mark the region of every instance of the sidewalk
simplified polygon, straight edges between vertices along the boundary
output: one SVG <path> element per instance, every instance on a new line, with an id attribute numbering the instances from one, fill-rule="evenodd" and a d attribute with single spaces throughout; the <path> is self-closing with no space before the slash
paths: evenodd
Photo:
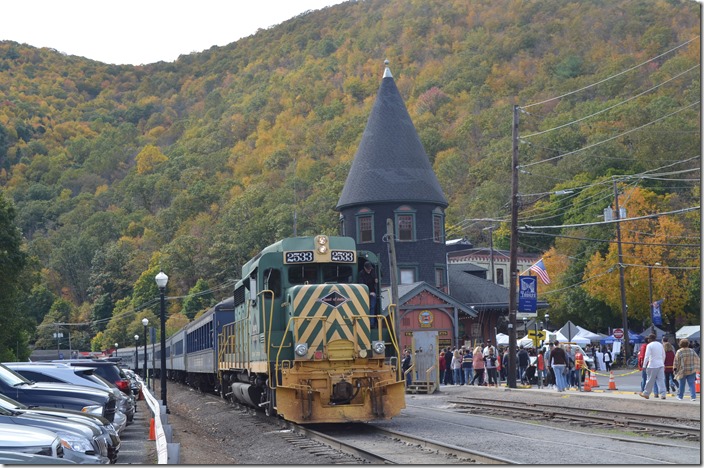
<path id="1" fill-rule="evenodd" d="M 157 464 L 156 443 L 149 440 L 149 431 L 151 414 L 145 400 L 139 400 L 137 403 L 137 411 L 135 414 L 133 423 L 127 426 L 121 435 L 121 446 L 116 464 L 142 464 L 153 465 Z"/>

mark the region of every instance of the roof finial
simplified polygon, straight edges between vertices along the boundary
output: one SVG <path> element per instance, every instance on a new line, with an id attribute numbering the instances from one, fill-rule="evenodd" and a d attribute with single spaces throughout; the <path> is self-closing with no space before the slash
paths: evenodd
<path id="1" fill-rule="evenodd" d="M 387 59 L 386 58 L 384 62 L 385 66 L 385 70 L 383 76 L 383 78 L 388 78 L 386 77 L 392 78 L 394 78 L 393 77 L 388 66 L 389 64 L 389 60 Z"/>

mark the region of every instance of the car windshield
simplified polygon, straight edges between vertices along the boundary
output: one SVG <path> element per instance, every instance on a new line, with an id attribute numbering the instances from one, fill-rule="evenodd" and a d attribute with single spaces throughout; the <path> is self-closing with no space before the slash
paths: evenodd
<path id="1" fill-rule="evenodd" d="M 7 385 L 12 386 L 18 386 L 30 384 L 31 382 L 23 377 L 17 373 L 11 370 L 5 366 L 0 364 L 0 377 Z"/>
<path id="2" fill-rule="evenodd" d="M 0 395 L 0 407 L 7 409 L 14 410 L 25 410 L 29 408 L 25 405 L 1 394 Z"/>

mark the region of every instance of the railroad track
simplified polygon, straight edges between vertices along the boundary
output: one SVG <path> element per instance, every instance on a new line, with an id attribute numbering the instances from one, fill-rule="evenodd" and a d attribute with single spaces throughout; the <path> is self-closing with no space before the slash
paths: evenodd
<path id="1" fill-rule="evenodd" d="M 519 415 L 523 417 L 529 417 L 539 420 L 548 420 L 579 423 L 584 426 L 610 428 L 627 428 L 633 432 L 657 436 L 699 441 L 701 433 L 700 419 L 687 419 L 609 410 L 580 408 L 538 403 L 512 402 L 497 402 L 496 400 L 466 397 L 460 397 L 460 399 L 448 401 L 460 412 L 473 413 L 480 409 L 484 415 L 488 411 L 495 415 Z"/>
<path id="2" fill-rule="evenodd" d="M 372 464 L 512 464 L 517 462 L 484 453 L 435 441 L 419 438 L 409 434 L 382 428 L 369 424 L 360 423 L 340 425 L 326 425 L 304 426 L 288 423 L 293 432 L 300 434 L 314 441 L 323 443 L 335 449 L 362 459 Z"/>

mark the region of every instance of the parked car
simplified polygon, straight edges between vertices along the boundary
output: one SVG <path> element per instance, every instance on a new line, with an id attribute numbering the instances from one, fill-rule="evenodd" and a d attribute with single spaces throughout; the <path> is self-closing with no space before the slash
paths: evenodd
<path id="1" fill-rule="evenodd" d="M 131 424 L 134 418 L 135 408 L 134 400 L 119 390 L 115 385 L 98 375 L 94 374 L 95 367 L 72 366 L 64 363 L 46 362 L 14 362 L 10 363 L 3 363 L 8 367 L 33 382 L 56 382 L 87 386 L 111 391 L 119 401 L 117 410 L 125 414 L 127 424 Z"/>
<path id="2" fill-rule="evenodd" d="M 124 372 L 118 367 L 117 363 L 105 360 L 87 359 L 72 359 L 70 360 L 59 360 L 51 361 L 62 363 L 73 366 L 86 367 L 95 367 L 94 373 L 104 378 L 113 384 L 124 393 L 129 396 L 133 396 L 128 379 Z"/>
<path id="3" fill-rule="evenodd" d="M 75 464 L 75 462 L 62 458 L 56 458 L 44 455 L 30 454 L 0 450 L 0 464 L 5 465 L 15 465 L 19 464 L 32 465 L 61 464 Z"/>
<path id="4" fill-rule="evenodd" d="M 72 409 L 105 417 L 109 421 L 113 422 L 117 409 L 117 400 L 112 392 L 83 386 L 55 383 L 33 383 L 0 363 L 0 393 L 27 406 L 40 406 Z"/>
<path id="5" fill-rule="evenodd" d="M 125 368 L 121 368 L 127 377 L 130 382 L 130 386 L 133 394 L 136 399 L 139 397 L 140 389 L 140 384 L 134 371 L 130 369 Z"/>
<path id="6" fill-rule="evenodd" d="M 56 434 L 48 430 L 32 427 L 17 427 L 16 425 L 0 424 L 0 450 L 28 454 L 42 455 L 54 458 L 64 458 L 64 451 L 59 438 Z"/>
<path id="7" fill-rule="evenodd" d="M 0 424 L 15 425 L 19 428 L 30 427 L 36 427 L 54 432 L 60 438 L 64 451 L 64 457 L 80 464 L 106 464 L 110 462 L 108 455 L 108 439 L 102 435 L 100 430 L 95 427 L 83 423 L 60 418 L 55 416 L 35 414 L 25 414 L 19 411 L 0 408 Z"/>
<path id="8" fill-rule="evenodd" d="M 20 412 L 24 414 L 29 414 L 48 415 L 67 420 L 79 422 L 96 427 L 106 438 L 108 445 L 108 453 L 111 463 L 115 463 L 121 446 L 121 441 L 117 431 L 111 423 L 101 416 L 97 416 L 82 412 L 66 409 L 38 407 L 30 408 L 18 402 L 0 394 L 0 407 L 12 411 Z"/>

